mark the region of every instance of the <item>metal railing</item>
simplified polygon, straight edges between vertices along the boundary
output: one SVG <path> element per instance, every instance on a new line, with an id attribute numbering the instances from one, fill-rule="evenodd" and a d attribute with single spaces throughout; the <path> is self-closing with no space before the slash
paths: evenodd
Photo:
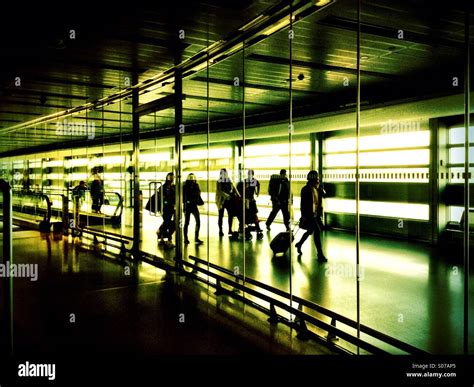
<path id="1" fill-rule="evenodd" d="M 116 225 L 121 223 L 122 214 L 123 214 L 124 201 L 122 196 L 120 193 L 111 191 L 104 191 L 104 203 L 101 205 L 110 205 L 111 200 L 106 198 L 112 196 L 116 198 L 117 203 L 112 214 L 103 214 L 106 219 L 110 219 L 111 223 Z M 74 203 L 72 191 L 70 188 L 68 188 L 66 194 L 67 199 L 68 197 L 69 203 Z M 97 216 L 94 212 L 83 211 L 81 208 L 80 212 L 82 217 L 85 213 L 86 214 L 92 217 Z M 92 200 L 91 196 L 89 191 L 85 190 L 84 195 L 89 194 L 89 199 L 85 199 L 85 195 L 83 201 L 89 204 Z M 72 208 L 71 214 L 74 210 Z"/>
<path id="2" fill-rule="evenodd" d="M 49 223 L 51 218 L 51 209 L 52 207 L 51 202 L 48 196 L 42 192 L 26 192 L 22 191 L 12 190 L 12 205 L 13 211 L 36 216 L 43 216 L 43 221 Z M 38 204 L 45 201 L 45 207 L 42 207 Z M 24 203 L 25 200 L 31 202 Z"/>
<path id="3" fill-rule="evenodd" d="M 237 275 L 231 270 L 223 268 L 217 265 L 194 256 L 188 256 L 195 264 L 183 260 L 181 265 L 192 269 L 191 275 L 200 280 L 215 287 L 217 294 L 225 293 L 241 300 L 246 303 L 251 304 L 269 315 L 269 321 L 273 323 L 282 322 L 294 326 L 299 332 L 299 338 L 306 338 L 316 335 L 308 329 L 307 324 L 311 324 L 318 328 L 328 332 L 327 341 L 329 342 L 338 337 L 371 353 L 388 353 L 377 346 L 336 327 L 336 323 L 339 322 L 353 329 L 357 329 L 358 325 L 355 321 L 321 306 L 311 301 L 304 299 L 250 278 Z M 360 332 L 368 336 L 409 354 L 426 355 L 425 351 L 387 335 L 365 325 L 360 325 Z M 237 294 L 235 289 L 269 303 L 269 309 Z M 290 321 L 277 313 L 276 306 L 296 316 L 295 321 Z M 331 319 L 330 324 L 304 311 L 303 308 L 323 315 Z M 197 271 L 216 280 L 215 284 L 198 277 Z M 232 290 L 226 289 L 221 284 L 226 284 L 232 287 Z M 289 305 L 290 299 L 298 306 Z M 210 269 L 222 273 L 220 274 L 211 271 Z M 207 268 L 199 267 L 199 263 Z M 270 294 L 262 293 L 262 290 Z M 278 296 L 284 300 L 278 300 Z"/>

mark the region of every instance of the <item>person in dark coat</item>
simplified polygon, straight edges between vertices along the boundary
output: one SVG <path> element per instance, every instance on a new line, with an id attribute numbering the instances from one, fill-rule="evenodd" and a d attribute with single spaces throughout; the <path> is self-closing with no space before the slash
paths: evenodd
<path id="1" fill-rule="evenodd" d="M 105 195 L 103 182 L 99 175 L 97 170 L 93 171 L 92 181 L 90 185 L 90 193 L 92 200 L 92 212 L 97 213 L 101 213 L 101 208 L 104 202 L 104 195 Z"/>
<path id="2" fill-rule="evenodd" d="M 227 210 L 228 218 L 228 230 L 229 236 L 233 234 L 232 228 L 233 224 L 233 220 L 235 213 L 233 209 L 234 202 L 236 198 L 240 196 L 237 189 L 232 182 L 230 178 L 226 169 L 221 169 L 219 179 L 216 184 L 216 203 L 218 210 L 218 216 L 219 236 L 223 236 L 223 223 L 224 211 Z"/>
<path id="3" fill-rule="evenodd" d="M 288 207 L 289 199 L 289 181 L 286 175 L 286 171 L 287 170 L 283 169 L 280 171 L 280 175 L 272 175 L 269 184 L 269 194 L 271 199 L 272 205 L 272 210 L 266 222 L 266 226 L 268 231 L 270 231 L 270 227 L 277 214 L 281 210 L 283 217 L 284 223 L 288 232 L 290 228 L 290 222 L 289 205 Z"/>
<path id="4" fill-rule="evenodd" d="M 175 196 L 176 194 L 174 180 L 174 174 L 171 172 L 167 174 L 165 182 L 161 188 L 161 192 L 163 203 L 162 214 L 163 222 L 157 231 L 157 235 L 160 240 L 158 244 L 165 244 L 168 249 L 174 247 L 172 240 L 172 236 L 175 230 L 175 223 L 174 219 L 175 211 Z M 168 242 L 164 242 L 164 238 L 168 238 Z"/>
<path id="5" fill-rule="evenodd" d="M 248 178 L 245 179 L 244 182 L 239 182 L 237 186 L 237 190 L 242 198 L 246 197 L 245 198 L 245 220 L 247 224 L 255 224 L 256 229 L 257 233 L 261 231 L 259 223 L 258 215 L 258 210 L 256 201 L 256 197 L 258 197 L 260 192 L 260 182 L 255 178 L 255 174 L 254 170 L 248 170 Z M 239 219 L 241 223 L 240 226 L 240 230 L 242 231 L 244 227 L 243 223 L 243 219 Z"/>
<path id="6" fill-rule="evenodd" d="M 195 232 L 195 244 L 201 244 L 204 242 L 199 239 L 200 221 L 200 215 L 198 206 L 204 204 L 204 203 L 201 197 L 201 192 L 198 184 L 196 180 L 196 176 L 192 173 L 190 173 L 183 187 L 183 200 L 185 217 L 184 232 L 184 243 L 189 245 L 188 232 L 188 228 L 190 221 L 191 214 L 193 215 L 196 223 Z"/>
<path id="7" fill-rule="evenodd" d="M 301 191 L 301 214 L 300 227 L 307 230 L 302 236 L 299 242 L 295 244 L 298 254 L 302 254 L 301 248 L 306 239 L 312 234 L 314 235 L 314 241 L 318 255 L 318 261 L 323 262 L 328 261 L 323 252 L 320 233 L 323 229 L 322 214 L 323 216 L 323 197 L 325 196 L 325 192 L 320 184 L 318 172 L 313 170 L 308 173 L 307 179 L 308 181 Z"/>

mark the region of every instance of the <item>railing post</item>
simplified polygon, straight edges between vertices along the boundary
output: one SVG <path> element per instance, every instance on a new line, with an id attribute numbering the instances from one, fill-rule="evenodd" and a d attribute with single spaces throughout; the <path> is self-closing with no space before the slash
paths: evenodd
<path id="1" fill-rule="evenodd" d="M 333 333 L 332 332 L 328 332 L 327 340 L 330 341 L 336 341 L 338 340 L 337 336 Z M 337 327 L 336 326 L 336 319 L 333 317 L 331 321 L 331 326 Z"/>
<path id="2" fill-rule="evenodd" d="M 214 293 L 216 295 L 220 295 L 224 293 L 224 291 L 222 287 L 219 279 L 217 279 L 216 282 L 216 289 Z"/>
<path id="3" fill-rule="evenodd" d="M 301 340 L 307 340 L 309 337 L 309 331 L 306 325 L 305 319 L 297 315 L 294 322 L 298 328 L 299 331 L 297 335 L 297 338 Z M 301 302 L 298 307 L 299 311 L 303 312 L 303 305 Z"/>
<path id="4" fill-rule="evenodd" d="M 273 324 L 278 323 L 279 319 L 279 318 L 274 305 L 272 302 L 270 305 L 270 317 L 266 320 L 269 322 Z"/>
<path id="5" fill-rule="evenodd" d="M 13 352 L 13 337 L 12 303 L 13 285 L 13 278 L 8 275 L 2 279 L 1 287 L 3 310 L 1 314 L 1 323 L 0 344 L 3 352 Z M 10 185 L 4 180 L 0 178 L 0 186 L 3 196 L 3 263 L 7 268 L 13 263 L 12 256 L 12 206 L 11 195 L 12 193 Z"/>

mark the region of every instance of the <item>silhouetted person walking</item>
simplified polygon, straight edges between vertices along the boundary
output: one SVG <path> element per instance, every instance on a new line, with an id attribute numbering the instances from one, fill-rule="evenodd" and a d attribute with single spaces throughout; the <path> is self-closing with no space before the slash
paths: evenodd
<path id="1" fill-rule="evenodd" d="M 312 234 L 314 235 L 314 241 L 318 255 L 318 261 L 324 262 L 328 261 L 323 252 L 320 233 L 323 229 L 322 215 L 323 211 L 323 207 L 322 202 L 325 192 L 320 184 L 318 172 L 313 170 L 308 173 L 307 177 L 308 183 L 301 189 L 301 214 L 300 227 L 307 230 L 302 236 L 299 242 L 295 244 L 298 254 L 302 254 L 301 248 L 306 239 Z"/>
<path id="2" fill-rule="evenodd" d="M 224 235 L 222 227 L 223 223 L 224 210 L 227 210 L 228 220 L 228 224 L 229 228 L 228 233 L 232 235 L 232 228 L 233 218 L 235 215 L 233 208 L 234 203 L 233 202 L 236 196 L 240 196 L 237 190 L 228 175 L 226 169 L 221 169 L 219 179 L 216 186 L 216 204 L 218 208 L 218 215 L 219 237 Z"/>
<path id="3" fill-rule="evenodd" d="M 175 230 L 175 224 L 174 220 L 175 210 L 175 193 L 174 174 L 170 172 L 167 174 L 165 182 L 161 188 L 161 192 L 163 203 L 162 214 L 163 222 L 157 231 L 157 235 L 160 240 L 158 244 L 166 244 L 165 247 L 170 248 L 174 247 L 172 240 L 172 236 Z M 169 240 L 165 243 L 164 238 Z"/>
<path id="4" fill-rule="evenodd" d="M 260 182 L 255 178 L 255 174 L 254 170 L 248 170 L 248 178 L 245 179 L 244 182 L 239 182 L 237 186 L 237 190 L 244 199 L 245 196 L 245 223 L 249 224 L 254 223 L 257 232 L 261 232 L 258 216 L 257 217 L 258 211 L 256 200 L 256 197 L 258 197 L 260 192 Z M 239 219 L 240 223 L 240 232 L 246 227 L 243 223 L 243 219 Z"/>
<path id="5" fill-rule="evenodd" d="M 195 230 L 195 244 L 201 244 L 204 242 L 199 239 L 200 221 L 200 215 L 198 206 L 204 204 L 204 203 L 201 197 L 201 192 L 198 184 L 196 180 L 196 176 L 192 173 L 190 173 L 183 187 L 183 199 L 185 216 L 184 233 L 184 243 L 189 245 L 188 232 L 188 228 L 190 221 L 191 214 L 193 215 L 196 223 Z"/>
<path id="6" fill-rule="evenodd" d="M 287 230 L 290 230 L 289 224 L 290 218 L 288 202 L 289 204 L 289 189 L 290 191 L 289 181 L 286 175 L 286 171 L 287 170 L 283 169 L 280 171 L 280 175 L 272 175 L 269 184 L 269 194 L 271 198 L 272 204 L 272 210 L 266 222 L 267 230 L 270 230 L 270 226 L 275 218 L 278 212 L 281 210 L 283 217 L 284 223 Z"/>

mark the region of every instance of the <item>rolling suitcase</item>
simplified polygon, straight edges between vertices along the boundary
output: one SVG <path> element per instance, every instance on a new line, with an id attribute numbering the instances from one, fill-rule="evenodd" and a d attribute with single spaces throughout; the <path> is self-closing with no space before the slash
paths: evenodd
<path id="1" fill-rule="evenodd" d="M 285 255 L 291 244 L 294 239 L 294 237 L 293 232 L 289 231 L 284 231 L 286 232 L 281 232 L 276 235 L 270 243 L 270 247 L 272 250 L 275 257 L 277 254 L 281 254 Z M 299 231 L 299 226 L 297 230 L 294 235 Z"/>
<path id="2" fill-rule="evenodd" d="M 290 234 L 293 234 L 289 231 L 285 231 L 287 232 L 281 232 L 276 235 L 273 239 L 270 244 L 270 248 L 272 249 L 274 256 L 278 254 L 282 254 L 285 255 L 291 243 L 290 241 L 290 237 L 292 241 L 295 238 Z"/>

